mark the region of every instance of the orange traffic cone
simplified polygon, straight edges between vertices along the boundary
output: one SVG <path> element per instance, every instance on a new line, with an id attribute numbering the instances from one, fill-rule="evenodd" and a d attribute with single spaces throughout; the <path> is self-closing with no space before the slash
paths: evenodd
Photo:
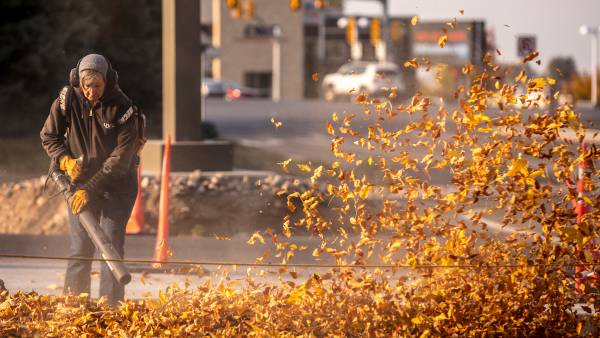
<path id="1" fill-rule="evenodd" d="M 141 165 L 140 165 L 137 172 L 138 188 L 137 196 L 135 202 L 131 215 L 126 227 L 126 234 L 139 234 L 143 232 L 144 226 L 144 210 L 142 197 L 141 178 Z"/>
<path id="2" fill-rule="evenodd" d="M 169 182 L 170 174 L 170 161 L 171 151 L 170 147 L 171 143 L 170 136 L 167 136 L 163 157 L 161 187 L 159 203 L 159 219 L 155 249 L 154 261 L 159 262 L 163 262 L 167 260 L 169 254 L 168 239 L 169 230 L 168 209 Z M 153 268 L 159 268 L 163 267 L 163 264 L 158 263 L 154 263 Z"/>

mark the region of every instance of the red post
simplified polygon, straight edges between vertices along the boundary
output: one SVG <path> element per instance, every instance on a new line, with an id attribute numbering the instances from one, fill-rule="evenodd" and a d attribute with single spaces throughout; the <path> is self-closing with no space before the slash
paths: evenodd
<path id="1" fill-rule="evenodd" d="M 600 275 L 593 270 L 594 266 L 590 266 L 578 265 L 576 268 L 575 284 L 576 290 L 579 294 L 586 294 L 586 284 L 597 288 L 600 284 Z M 584 160 L 578 164 L 578 176 L 577 191 L 578 193 L 576 206 L 577 220 L 577 224 L 581 224 L 583 220 L 583 216 L 588 212 L 590 207 L 584 202 L 585 186 L 585 181 L 584 181 L 588 167 L 588 163 Z M 596 247 L 595 239 L 593 239 L 586 244 L 584 248 L 577 247 L 576 254 L 578 258 L 577 262 L 580 264 L 586 262 L 584 251 L 591 251 L 595 262 L 599 259 L 599 254 Z M 584 154 L 587 150 L 587 145 L 583 141 L 579 150 Z"/>

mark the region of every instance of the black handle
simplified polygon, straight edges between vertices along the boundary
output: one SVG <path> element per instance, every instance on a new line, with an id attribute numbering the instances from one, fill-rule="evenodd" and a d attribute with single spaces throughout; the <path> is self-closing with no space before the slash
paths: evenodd
<path id="1" fill-rule="evenodd" d="M 78 214 L 79 220 L 97 249 L 101 252 L 102 257 L 108 261 L 105 261 L 116 279 L 123 285 L 128 284 L 131 280 L 131 276 L 124 264 L 120 261 L 122 258 L 109 240 L 103 230 L 99 227 L 99 222 L 91 211 L 84 209 Z M 68 201 L 73 193 L 73 186 L 67 176 L 60 170 L 56 169 L 51 173 L 51 177 L 58 187 L 59 191 L 63 193 Z"/>

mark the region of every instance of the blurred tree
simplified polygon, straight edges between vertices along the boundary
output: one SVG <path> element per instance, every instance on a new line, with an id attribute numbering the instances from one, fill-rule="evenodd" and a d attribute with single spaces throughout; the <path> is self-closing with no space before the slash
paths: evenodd
<path id="1" fill-rule="evenodd" d="M 576 67 L 574 59 L 571 57 L 554 57 L 549 61 L 548 68 L 548 75 L 553 78 L 557 80 L 557 82 L 563 82 L 571 80 L 575 76 L 577 75 Z"/>
<path id="2" fill-rule="evenodd" d="M 588 101 L 591 99 L 591 78 L 590 74 L 580 74 L 582 75 L 575 74 L 570 80 L 567 85 L 568 91 L 572 96 L 573 100 L 577 101 L 581 100 Z M 597 98 L 600 98 L 600 89 L 597 94 Z M 600 76 L 600 70 L 597 75 Z"/>
<path id="3" fill-rule="evenodd" d="M 133 0 L 125 2 L 113 0 L 99 2 L 91 0 L 2 0 L 0 4 L 0 66 L 3 75 L 0 79 L 0 108 L 2 112 L 3 122 L 0 126 L 0 136 L 38 133 L 51 103 L 56 97 L 61 87 L 68 82 L 68 73 L 76 64 L 78 59 L 92 51 L 106 55 L 119 73 L 121 86 L 129 96 L 144 108 L 149 119 L 150 131 L 160 128 L 161 88 L 161 6 L 160 0 Z"/>
<path id="4" fill-rule="evenodd" d="M 558 104 L 557 99 L 561 100 L 556 94 L 557 92 L 564 97 L 568 96 L 573 97 L 573 89 L 571 85 L 573 79 L 577 77 L 577 73 L 574 59 L 571 57 L 566 57 L 558 56 L 560 57 L 555 57 L 550 60 L 547 67 L 547 75 L 556 80 L 555 84 L 550 86 L 549 97 L 551 101 L 550 111 L 555 111 Z"/>
<path id="5" fill-rule="evenodd" d="M 80 53 L 80 57 L 90 52 L 98 52 L 107 56 L 118 73 L 120 86 L 126 93 L 144 109 L 148 120 L 150 137 L 159 136 L 162 117 L 162 45 L 161 4 L 161 0 L 135 0 L 121 1 L 117 0 L 103 1 L 85 0 L 92 4 L 99 15 L 95 21 L 99 24 L 100 33 L 92 45 L 92 49 Z"/>
<path id="6" fill-rule="evenodd" d="M 3 122 L 0 128 L 0 134 L 19 134 L 37 131 L 41 128 L 41 122 L 47 113 L 52 98 L 56 97 L 61 85 L 65 83 L 67 78 L 66 72 L 73 62 L 74 57 L 68 54 L 66 46 L 71 46 L 75 49 L 87 48 L 88 43 L 96 39 L 97 28 L 89 18 L 77 16 L 77 12 L 91 12 L 90 4 L 73 0 L 40 2 L 33 0 L 11 0 L 0 2 L 0 42 L 3 46 L 0 50 L 0 63 L 3 75 L 0 79 L 0 108 L 3 112 Z"/>

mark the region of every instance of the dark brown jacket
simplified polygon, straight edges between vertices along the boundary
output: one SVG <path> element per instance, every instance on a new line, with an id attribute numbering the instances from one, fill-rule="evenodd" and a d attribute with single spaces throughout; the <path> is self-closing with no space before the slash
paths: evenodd
<path id="1" fill-rule="evenodd" d="M 131 189 L 131 179 L 135 180 L 135 169 L 137 158 L 135 146 L 137 135 L 136 120 L 132 118 L 131 101 L 119 88 L 107 88 L 103 97 L 94 107 L 90 107 L 87 101 L 79 88 L 74 88 L 69 101 L 64 103 L 71 106 L 65 110 L 68 117 L 60 106 L 61 100 L 60 96 L 52 104 L 49 115 L 40 133 L 43 147 L 56 165 L 62 156 L 69 155 L 73 158 L 77 158 L 83 155 L 83 169 L 82 174 L 75 183 L 94 194 L 101 195 L 113 192 L 126 191 Z"/>

